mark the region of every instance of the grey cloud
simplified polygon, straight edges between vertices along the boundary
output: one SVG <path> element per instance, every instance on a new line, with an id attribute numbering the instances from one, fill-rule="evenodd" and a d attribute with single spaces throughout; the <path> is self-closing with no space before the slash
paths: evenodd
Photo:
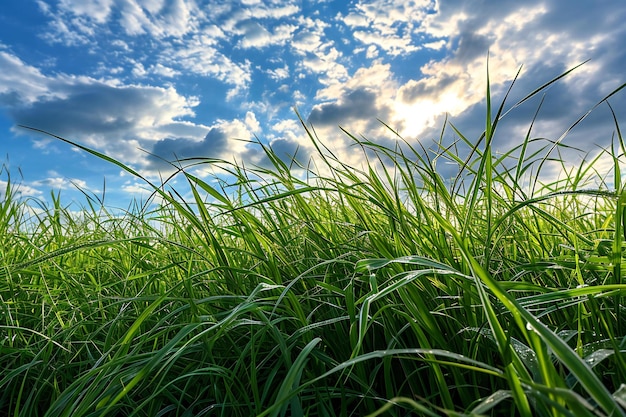
<path id="1" fill-rule="evenodd" d="M 461 62 L 471 62 L 480 57 L 485 57 L 489 49 L 495 38 L 470 32 L 466 32 L 461 34 L 458 41 L 458 46 L 455 52 L 455 58 Z"/>
<path id="2" fill-rule="evenodd" d="M 626 60 L 626 50 L 617 46 L 626 42 L 626 27 L 622 23 L 626 17 L 626 5 L 606 2 L 591 5 L 587 2 L 568 2 L 561 0 L 536 1 L 468 2 L 452 0 L 440 3 L 440 10 L 431 26 L 434 31 L 447 26 L 453 27 L 454 16 L 464 18 L 456 24 L 455 32 L 447 34 L 452 42 L 452 53 L 445 62 L 462 69 L 481 60 L 491 48 L 518 59 L 517 49 L 524 57 L 522 74 L 508 100 L 509 106 L 545 82 L 567 70 L 573 65 L 589 58 L 591 62 L 546 90 L 545 101 L 535 125 L 534 135 L 556 139 L 580 116 L 612 90 L 625 81 L 623 67 Z M 614 128 L 607 106 L 602 105 L 566 137 L 566 143 L 589 150 L 595 149 L 596 144 L 607 146 Z M 522 141 L 541 98 L 539 96 L 510 112 L 500 125 L 495 144 L 506 150 Z M 406 84 L 399 92 L 400 98 L 407 102 L 413 102 L 420 98 L 432 98 L 446 89 L 461 75 L 458 71 L 451 74 L 442 73 Z M 484 120 L 484 101 L 471 106 L 451 120 L 460 131 L 472 138 L 477 137 L 484 127 L 476 120 Z M 545 13 L 537 15 L 534 19 L 519 26 L 513 18 L 524 18 L 514 14 L 522 9 L 545 6 Z M 618 114 L 618 120 L 624 120 L 626 97 L 623 92 L 611 98 L 611 103 Z M 492 84 L 493 102 L 497 104 L 508 87 L 508 83 Z M 485 33 L 483 28 L 506 21 L 505 26 L 500 26 L 497 40 L 494 34 Z M 440 116 L 434 129 L 425 132 L 428 137 L 437 137 L 444 118 Z M 510 76 L 514 75 L 517 68 L 510 68 Z"/>
<path id="3" fill-rule="evenodd" d="M 243 33 L 243 37 L 251 39 L 252 43 L 255 40 L 266 38 L 270 36 L 270 34 L 261 24 L 257 22 L 252 20 L 248 20 L 240 23 L 238 27 Z"/>
<path id="4" fill-rule="evenodd" d="M 582 116 L 604 97 L 596 93 L 587 98 L 575 95 L 561 82 L 546 92 L 543 104 L 535 121 L 531 134 L 531 139 L 538 139 L 529 146 L 527 156 L 541 147 L 551 145 L 550 141 L 557 141 L 578 118 Z M 586 119 L 576 126 L 562 139 L 562 143 L 568 147 L 558 147 L 559 152 L 551 155 L 573 165 L 586 152 L 594 153 L 610 145 L 615 128 L 608 106 L 604 104 L 594 110 Z M 522 144 L 542 98 L 541 94 L 507 113 L 499 122 L 493 140 L 493 150 L 496 157 Z M 460 115 L 447 119 L 472 143 L 476 143 L 484 130 L 484 123 L 476 123 L 485 119 L 485 102 L 483 101 L 470 107 Z M 540 83 L 525 79 L 514 90 L 504 109 L 508 109 L 527 93 L 538 87 Z M 434 141 L 438 139 L 444 122 L 444 115 L 438 117 L 434 127 L 425 131 L 419 139 L 427 148 L 432 146 Z M 618 94 L 611 99 L 611 104 L 616 111 L 618 120 L 626 120 L 626 95 Z M 450 178 L 457 174 L 458 167 L 454 165 L 438 164 L 437 169 L 444 178 Z M 459 139 L 450 126 L 446 126 L 443 142 L 443 146 L 448 146 Z M 462 159 L 469 154 L 469 148 L 458 141 L 458 146 L 455 151 Z M 499 94 L 494 97 L 493 106 L 498 107 L 503 94 Z M 512 159 L 506 162 L 508 166 L 518 162 Z M 551 171 L 544 169 L 543 174 L 549 176 Z M 545 150 L 539 154 L 539 158 L 545 156 Z"/>
<path id="5" fill-rule="evenodd" d="M 78 94 L 69 98 L 55 99 L 35 103 L 27 107 L 13 109 L 11 112 L 17 124 L 25 125 L 42 129 L 60 135 L 70 135 L 80 133 L 108 133 L 127 130 L 132 124 L 131 116 L 118 111 L 112 101 L 112 97 L 105 93 L 104 95 L 92 91 Z M 120 106 L 124 104 L 124 100 L 119 102 Z"/>
<path id="6" fill-rule="evenodd" d="M 422 79 L 403 88 L 399 91 L 400 97 L 404 102 L 409 103 L 413 102 L 420 98 L 435 98 L 443 92 L 457 80 L 457 77 L 450 75 L 442 75 L 437 78 L 428 80 Z"/>
<path id="7" fill-rule="evenodd" d="M 346 94 L 340 102 L 329 103 L 318 105 L 313 108 L 307 121 L 314 125 L 327 126 L 331 125 L 335 126 L 347 122 L 351 119 L 363 119 L 376 117 L 378 112 L 376 106 L 376 93 L 364 89 L 357 89 Z"/>
<path id="8" fill-rule="evenodd" d="M 149 156 L 148 161 L 150 167 L 155 169 L 170 167 L 165 161 L 173 162 L 188 158 L 220 158 L 228 148 L 229 136 L 221 127 L 213 127 L 206 135 L 203 140 L 197 141 L 181 138 L 176 139 L 170 138 L 161 140 L 155 143 L 150 152 L 155 156 Z"/>
<path id="9" fill-rule="evenodd" d="M 539 17 L 536 22 L 536 27 L 546 28 L 555 33 L 564 32 L 569 34 L 574 39 L 587 39 L 591 36 L 601 33 L 608 34 L 619 32 L 623 33 L 625 29 L 623 23 L 626 18 L 626 3 L 609 1 L 589 2 L 572 2 L 565 0 L 553 0 L 545 3 L 549 10 L 547 14 Z"/>
<path id="10" fill-rule="evenodd" d="M 311 157 L 310 151 L 307 148 L 301 147 L 294 141 L 285 138 L 281 138 L 272 141 L 270 146 L 271 150 L 281 161 L 287 165 L 296 168 L 298 164 L 305 166 L 309 161 Z M 257 145 L 249 147 L 242 155 L 244 162 L 249 163 L 251 162 L 255 165 L 265 168 L 272 168 L 273 165 L 266 153 Z M 291 165 L 294 160 L 298 163 L 295 165 Z"/>
<path id="11" fill-rule="evenodd" d="M 166 98 L 167 92 L 163 88 L 134 86 L 120 87 L 99 84 L 87 84 L 66 87 L 68 93 L 62 98 L 53 98 L 36 102 L 30 105 L 21 107 L 13 107 L 9 111 L 16 123 L 45 130 L 60 135 L 93 134 L 113 134 L 117 132 L 126 132 L 140 125 L 143 119 L 149 118 L 156 122 L 159 117 L 159 112 L 168 111 L 159 102 Z M 179 109 L 178 113 L 183 113 L 185 109 Z"/>
<path id="12" fill-rule="evenodd" d="M 155 170 L 168 170 L 172 166 L 165 161 L 175 163 L 184 159 L 209 158 L 228 160 L 230 155 L 232 138 L 221 127 L 215 127 L 210 130 L 202 141 L 194 141 L 187 139 L 166 139 L 157 142 L 152 149 L 148 158 L 148 168 Z M 281 160 L 289 166 L 294 159 L 301 164 L 306 164 L 311 156 L 307 148 L 300 148 L 297 142 L 284 138 L 273 140 L 270 146 L 273 153 Z M 271 169 L 272 163 L 260 145 L 251 143 L 235 157 L 247 165 L 250 164 Z M 186 166 L 185 161 L 181 165 Z"/>
<path id="13" fill-rule="evenodd" d="M 526 132 L 541 101 L 543 100 L 534 129 L 534 135 L 557 140 L 580 117 L 587 113 L 611 91 L 626 81 L 621 75 L 610 76 L 603 80 L 587 80 L 584 75 L 585 65 L 576 71 L 557 82 L 544 91 L 507 114 L 502 124 L 501 135 L 501 143 L 505 144 L 512 143 L 512 138 L 517 137 L 519 142 L 520 132 Z M 601 104 L 566 136 L 565 142 L 572 146 L 591 151 L 596 145 L 607 146 L 615 127 L 607 105 Z M 509 99 L 507 109 L 543 83 L 561 74 L 565 70 L 555 64 L 547 64 L 528 68 L 516 85 Z M 626 120 L 626 90 L 611 97 L 610 101 L 620 121 Z M 499 104 L 504 92 L 503 87 L 495 102 Z M 608 74 L 616 71 L 615 67 L 612 71 L 609 66 L 603 65 Z M 605 82 L 605 91 L 600 91 L 599 83 Z M 509 132 L 504 135 L 502 131 L 510 128 Z"/>
<path id="14" fill-rule="evenodd" d="M 438 2 L 439 15 L 445 18 L 455 15 L 462 15 L 466 18 L 459 24 L 462 32 L 475 32 L 479 29 L 484 27 L 486 20 L 499 21 L 503 20 L 514 11 L 522 7 L 530 7 L 546 3 L 541 0 L 527 0 L 522 3 L 517 0 L 500 0 L 496 2 L 484 0 L 480 0 L 469 2 L 465 0 L 448 0 L 444 2 Z M 572 2 L 565 0 L 551 0 L 558 2 L 567 1 L 568 4 Z"/>
<path id="15" fill-rule="evenodd" d="M 0 106 L 5 107 L 12 107 L 19 106 L 23 101 L 23 97 L 21 97 L 19 93 L 15 91 L 9 91 L 11 92 L 0 93 Z"/>
<path id="16" fill-rule="evenodd" d="M 607 1 L 604 7 L 586 2 L 573 2 L 562 0 L 534 1 L 529 0 L 522 3 L 512 0 L 506 0 L 495 2 L 465 2 L 461 0 L 453 0 L 440 3 L 440 16 L 443 18 L 464 13 L 465 19 L 459 23 L 459 32 L 453 35 L 457 47 L 454 51 L 455 59 L 466 63 L 481 54 L 485 54 L 495 40 L 488 35 L 477 35 L 476 33 L 486 26 L 486 21 L 497 22 L 506 21 L 513 13 L 523 9 L 542 6 L 546 8 L 546 12 L 537 16 L 534 20 L 525 24 L 523 32 L 519 32 L 514 21 L 510 22 L 509 28 L 503 35 L 505 39 L 498 39 L 503 45 L 510 44 L 513 49 L 518 45 L 521 37 L 541 39 L 542 35 L 567 34 L 569 41 L 580 40 L 585 42 L 595 36 L 603 35 L 617 39 L 625 34 L 626 29 L 622 23 L 626 17 L 626 6 L 615 3 L 609 6 Z M 611 12 L 606 12 L 610 6 Z M 595 52 L 590 50 L 590 55 Z"/>
<path id="17" fill-rule="evenodd" d="M 271 147 L 275 154 L 284 161 L 290 161 L 294 158 L 301 163 L 306 163 L 310 157 L 310 154 L 306 148 L 302 148 L 296 142 L 286 139 L 277 139 L 271 143 Z"/>

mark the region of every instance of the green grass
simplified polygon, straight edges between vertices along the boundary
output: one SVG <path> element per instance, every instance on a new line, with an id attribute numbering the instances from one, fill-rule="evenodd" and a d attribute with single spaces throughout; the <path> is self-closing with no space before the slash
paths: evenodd
<path id="1" fill-rule="evenodd" d="M 192 416 L 321 416 L 408 415 L 613 416 L 626 415 L 626 324 L 624 271 L 626 190 L 621 173 L 625 145 L 616 119 L 614 143 L 599 156 L 613 160 L 612 172 L 597 172 L 598 157 L 572 171 L 560 156 L 566 141 L 534 138 L 531 124 L 514 149 L 500 154 L 492 146 L 506 103 L 494 109 L 487 89 L 485 133 L 477 140 L 468 139 L 449 122 L 433 146 L 414 148 L 397 137 L 398 147 L 389 148 L 348 135 L 370 164 L 351 168 L 338 160 L 303 122 L 303 130 L 319 152 L 308 166 L 285 162 L 269 147 L 261 144 L 272 167 L 250 167 L 202 158 L 186 161 L 188 168 L 177 173 L 187 179 L 192 197 L 186 199 L 176 190 L 146 182 L 163 203 L 157 207 L 135 204 L 124 215 L 114 214 L 89 195 L 78 216 L 54 193 L 48 206 L 20 198 L 6 168 L 1 172 L 9 181 L 0 209 L 0 415 L 16 416 Z M 547 162 L 561 164 L 566 173 L 546 182 L 541 175 Z M 191 168 L 209 164 L 222 173 L 208 180 L 194 176 Z M 139 174 L 116 160 L 58 137 L 141 178 Z M 453 164 L 459 168 L 455 178 L 442 178 L 436 164 Z M 519 104 L 543 92 L 556 78 L 529 94 Z M 456 136 L 453 145 L 444 145 L 445 136 Z"/>

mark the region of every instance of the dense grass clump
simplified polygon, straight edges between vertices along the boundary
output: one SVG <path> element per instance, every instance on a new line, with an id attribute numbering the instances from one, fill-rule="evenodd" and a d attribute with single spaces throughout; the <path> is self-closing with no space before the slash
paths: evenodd
<path id="1" fill-rule="evenodd" d="M 0 414 L 15 416 L 147 416 L 194 415 L 252 416 L 475 415 L 614 416 L 626 414 L 626 341 L 624 255 L 626 194 L 620 169 L 625 146 L 616 120 L 616 145 L 603 153 L 614 161 L 611 178 L 594 170 L 594 161 L 547 183 L 540 181 L 541 167 L 556 158 L 561 143 L 522 133 L 519 146 L 500 156 L 491 147 L 505 102 L 493 114 L 488 90 L 485 134 L 472 142 L 450 125 L 458 139 L 452 147 L 439 142 L 427 150 L 401 142 L 392 149 L 352 137 L 371 163 L 365 167 L 350 167 L 333 157 L 303 122 L 303 128 L 319 151 L 312 165 L 286 164 L 270 147 L 264 146 L 271 168 L 253 167 L 199 159 L 178 173 L 188 179 L 191 199 L 163 186 L 152 187 L 162 203 L 153 209 L 137 205 L 123 215 L 109 213 L 93 199 L 76 216 L 55 195 L 50 206 L 32 207 L 14 193 L 10 180 L 0 210 Z M 194 165 L 210 164 L 223 172 L 209 181 L 192 174 Z M 435 164 L 450 163 L 459 167 L 455 179 L 442 178 Z M 74 144 L 138 176 L 132 169 L 97 152 Z"/>

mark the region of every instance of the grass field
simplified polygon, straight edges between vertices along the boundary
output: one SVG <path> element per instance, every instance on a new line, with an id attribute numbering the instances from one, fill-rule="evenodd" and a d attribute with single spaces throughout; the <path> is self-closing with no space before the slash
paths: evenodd
<path id="1" fill-rule="evenodd" d="M 224 174 L 208 180 L 193 175 L 190 169 L 178 173 L 189 181 L 191 198 L 159 184 L 153 190 L 162 205 L 133 205 L 126 214 L 113 213 L 88 195 L 80 213 L 72 212 L 55 193 L 50 205 L 33 208 L 33 201 L 20 199 L 10 179 L 0 209 L 0 415 L 15 416 L 374 416 L 379 415 L 618 416 L 626 414 L 626 326 L 624 266 L 626 193 L 620 168 L 625 145 L 616 119 L 614 146 L 598 156 L 613 161 L 612 172 L 596 172 L 596 159 L 547 183 L 541 181 L 542 167 L 557 160 L 562 142 L 534 139 L 531 130 L 520 132 L 519 146 L 502 155 L 494 153 L 491 145 L 505 106 L 493 107 L 487 90 L 485 134 L 479 139 L 466 138 L 451 125 L 444 127 L 458 138 L 455 146 L 434 145 L 427 150 L 401 142 L 393 149 L 351 138 L 371 162 L 366 168 L 342 165 L 303 122 L 303 130 L 319 150 L 314 163 L 296 171 L 265 146 L 271 169 L 197 159 L 193 164 L 212 164 Z M 456 164 L 459 175 L 450 179 L 440 176 L 435 164 Z M 119 162 L 84 147 L 85 152 L 107 160 L 134 175 L 139 175 Z"/>

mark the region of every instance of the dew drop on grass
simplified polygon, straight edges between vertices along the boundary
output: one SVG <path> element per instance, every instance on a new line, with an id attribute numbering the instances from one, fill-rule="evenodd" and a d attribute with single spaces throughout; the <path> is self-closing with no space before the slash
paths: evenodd
<path id="1" fill-rule="evenodd" d="M 609 349 L 599 349 L 597 350 L 586 357 L 585 360 L 590 367 L 593 367 L 605 359 L 609 357 L 615 353 L 613 350 Z"/>
<path id="2" fill-rule="evenodd" d="M 378 288 L 376 275 L 375 273 L 371 273 L 369 277 L 369 281 L 371 290 L 375 292 L 378 292 Z"/>
<path id="3" fill-rule="evenodd" d="M 622 383 L 620 387 L 613 395 L 614 397 L 622 407 L 626 408 L 626 384 Z"/>

